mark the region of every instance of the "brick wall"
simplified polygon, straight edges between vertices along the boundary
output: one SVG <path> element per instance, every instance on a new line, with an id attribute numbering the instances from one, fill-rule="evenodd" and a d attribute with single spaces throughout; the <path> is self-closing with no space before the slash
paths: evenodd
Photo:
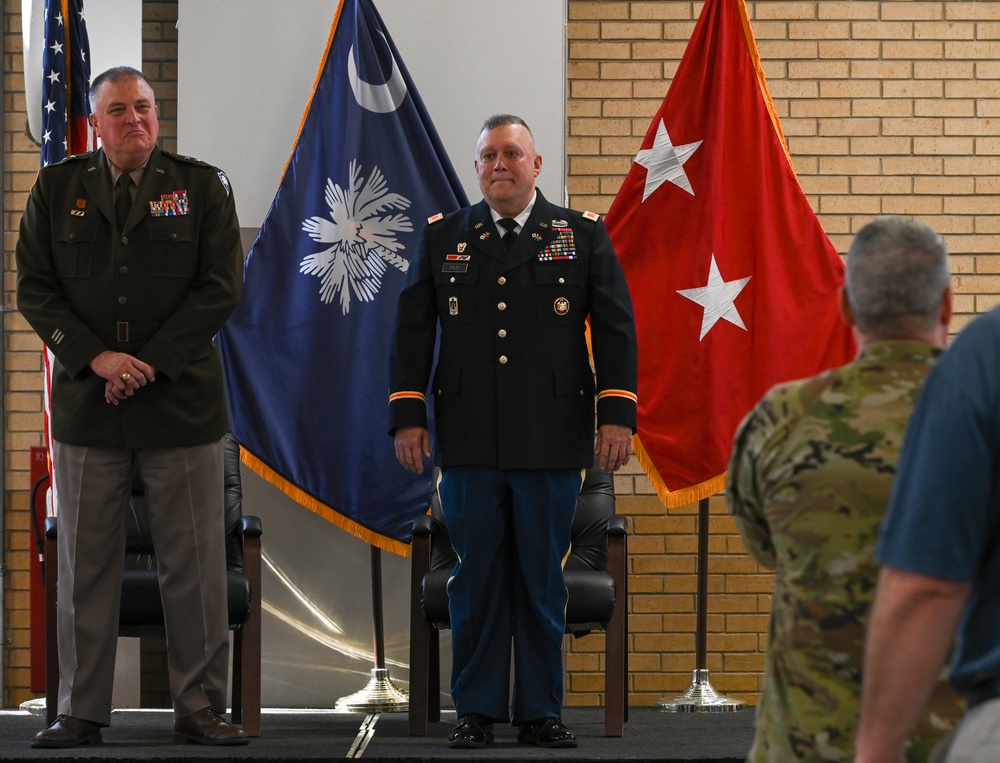
<path id="1" fill-rule="evenodd" d="M 817 2 L 747 2 L 762 63 L 800 181 L 838 251 L 845 252 L 853 233 L 876 214 L 891 213 L 917 217 L 940 230 L 949 243 L 956 295 L 955 330 L 1000 300 L 1000 217 L 1000 64 L 995 60 L 1000 38 L 1000 4 L 979 2 L 866 2 L 862 0 L 821 0 Z M 568 49 L 568 184 L 572 206 L 606 213 L 664 96 L 702 6 L 701 2 L 569 0 Z M 621 511 L 630 517 L 630 699 L 634 705 L 650 705 L 683 692 L 690 684 L 694 660 L 697 506 L 665 510 L 640 469 L 616 479 Z M 753 703 L 760 688 L 772 576 L 759 571 L 746 555 L 720 496 L 711 500 L 707 659 L 713 687 L 722 694 Z M 603 637 L 588 637 L 570 645 L 570 702 L 587 705 L 602 700 Z"/>
<path id="2" fill-rule="evenodd" d="M 994 214 L 1000 194 L 1000 68 L 995 55 L 1000 39 L 1000 4 L 984 2 L 881 2 L 861 0 L 823 0 L 808 2 L 748 2 L 765 72 L 801 183 L 838 251 L 845 251 L 854 231 L 878 213 L 915 215 L 940 230 L 949 242 L 957 298 L 954 330 L 1000 301 L 1000 219 Z M 572 206 L 606 212 L 664 95 L 702 4 L 679 0 L 568 0 L 569 98 L 568 184 Z M 621 510 L 630 521 L 630 701 L 648 706 L 687 690 L 694 666 L 697 506 L 663 509 L 646 477 L 634 465 L 616 478 Z M 41 443 L 40 358 L 37 341 L 15 311 L 5 315 L 5 576 L 6 626 L 5 707 L 29 698 L 27 642 L 28 448 Z M 752 703 L 759 692 L 772 579 L 751 564 L 719 497 L 710 502 L 710 547 L 707 650 L 712 684 L 720 693 Z M 4 0 L 4 305 L 13 305 L 13 251 L 18 220 L 37 165 L 37 148 L 25 133 L 19 0 Z M 144 2 L 145 68 L 156 84 L 165 147 L 172 148 L 176 135 L 176 1 Z M 570 643 L 569 702 L 583 706 L 603 702 L 603 635 Z"/>
<path id="3" fill-rule="evenodd" d="M 143 41 L 142 45 L 143 71 L 154 87 L 158 107 L 161 145 L 165 150 L 176 151 L 177 135 L 177 51 L 178 35 L 177 31 L 178 11 L 178 0 L 143 0 L 142 27 Z"/>
<path id="4" fill-rule="evenodd" d="M 5 412 L 4 429 L 4 561 L 6 571 L 3 577 L 5 618 L 4 679 L 4 707 L 33 697 L 26 689 L 29 684 L 29 596 L 28 549 L 35 547 L 30 533 L 29 494 L 29 452 L 31 446 L 41 444 L 41 403 L 39 394 L 42 363 L 39 344 L 16 311 L 3 314 L 4 368 L 3 388 Z M 3 0 L 3 134 L 4 172 L 3 176 L 4 310 L 14 304 L 14 274 L 13 253 L 20 214 L 38 166 L 39 148 L 28 135 L 23 82 L 22 32 L 19 0 Z"/>

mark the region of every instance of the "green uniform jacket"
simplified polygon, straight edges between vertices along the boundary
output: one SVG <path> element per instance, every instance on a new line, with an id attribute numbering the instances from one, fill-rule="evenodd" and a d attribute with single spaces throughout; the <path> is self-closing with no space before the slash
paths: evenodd
<path id="1" fill-rule="evenodd" d="M 234 199 L 226 176 L 215 167 L 155 148 L 145 168 L 124 232 L 117 234 L 108 160 L 102 150 L 76 156 L 40 170 L 22 218 L 16 252 L 18 309 L 53 353 L 51 431 L 55 440 L 73 445 L 131 449 L 193 446 L 217 440 L 229 429 L 222 372 L 212 339 L 237 304 L 242 284 L 242 249 Z M 156 381 L 115 407 L 104 400 L 105 381 L 92 372 L 88 364 L 105 349 L 129 353 L 156 368 Z"/>

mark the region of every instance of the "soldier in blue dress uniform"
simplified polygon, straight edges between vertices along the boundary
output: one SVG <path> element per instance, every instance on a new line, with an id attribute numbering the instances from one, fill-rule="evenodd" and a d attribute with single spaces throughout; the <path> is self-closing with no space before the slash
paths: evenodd
<path id="1" fill-rule="evenodd" d="M 583 470 L 596 462 L 612 473 L 629 461 L 636 424 L 637 350 L 633 310 L 625 279 L 604 224 L 596 214 L 554 206 L 534 186 L 542 165 L 530 129 L 519 116 L 497 115 L 486 120 L 478 140 L 475 166 L 484 200 L 448 216 L 429 219 L 400 295 L 391 351 L 390 428 L 401 465 L 420 474 L 432 453 L 425 396 L 430 388 L 435 404 L 434 463 L 440 468 L 439 495 L 451 538 L 460 559 L 449 586 L 453 653 L 452 690 L 459 722 L 448 738 L 450 747 L 481 747 L 492 742 L 494 721 L 516 724 L 519 742 L 550 747 L 576 747 L 576 736 L 560 721 L 563 696 L 562 646 L 567 595 L 562 571 Z M 509 683 L 513 658 L 513 700 Z"/>

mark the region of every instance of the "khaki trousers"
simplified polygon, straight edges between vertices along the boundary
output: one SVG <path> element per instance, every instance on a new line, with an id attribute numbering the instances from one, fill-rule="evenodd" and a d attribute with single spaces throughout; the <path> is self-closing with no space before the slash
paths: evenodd
<path id="1" fill-rule="evenodd" d="M 1000 760 L 1000 697 L 978 705 L 966 712 L 954 733 L 947 748 L 947 754 L 944 758 L 945 763 L 995 763 Z"/>
<path id="2" fill-rule="evenodd" d="M 171 449 L 123 450 L 82 447 L 55 442 L 53 457 L 59 503 L 57 625 L 60 682 L 58 712 L 105 725 L 110 723 L 125 541 L 125 511 L 130 497 L 133 468 L 143 481 L 156 556 L 165 621 L 170 688 L 176 717 L 183 717 L 209 706 L 222 713 L 226 708 L 229 645 L 225 560 L 223 447 L 222 440 L 206 445 Z"/>

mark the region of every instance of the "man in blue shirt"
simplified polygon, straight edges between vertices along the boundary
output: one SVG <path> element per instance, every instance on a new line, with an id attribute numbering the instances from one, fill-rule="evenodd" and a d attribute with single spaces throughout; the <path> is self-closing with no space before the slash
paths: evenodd
<path id="1" fill-rule="evenodd" d="M 860 723 L 855 757 L 856 763 L 898 763 L 905 739 L 952 648 L 950 683 L 967 699 L 968 709 L 951 742 L 946 762 L 1000 760 L 1000 615 L 1000 482 L 1000 324 L 1000 310 L 994 309 L 967 326 L 931 373 L 911 418 L 889 511 L 883 527 L 877 559 L 883 566 L 867 638 Z"/>

